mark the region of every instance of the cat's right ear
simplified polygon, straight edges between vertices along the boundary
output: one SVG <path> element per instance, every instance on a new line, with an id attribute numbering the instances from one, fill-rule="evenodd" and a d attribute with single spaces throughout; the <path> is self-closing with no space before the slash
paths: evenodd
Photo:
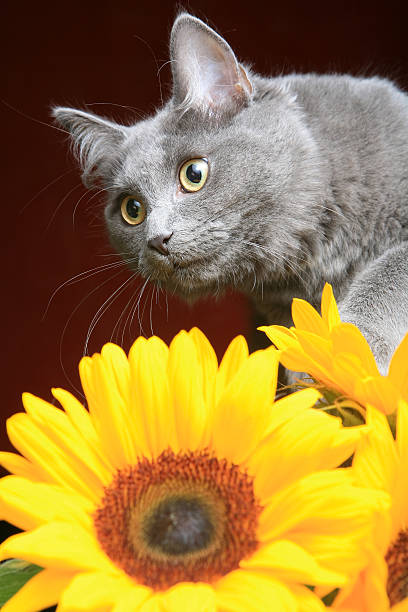
<path id="1" fill-rule="evenodd" d="M 176 19 L 172 29 L 170 43 L 170 53 L 173 78 L 173 100 L 179 108 L 191 108 L 202 111 L 210 115 L 217 115 L 234 114 L 249 103 L 252 93 L 252 86 L 244 68 L 239 64 L 232 49 L 226 41 L 201 20 L 186 13 L 182 13 Z"/>
<path id="2" fill-rule="evenodd" d="M 98 178 L 106 174 L 106 163 L 115 158 L 120 145 L 126 137 L 128 128 L 88 112 L 67 107 L 56 107 L 52 109 L 52 114 L 58 124 L 68 132 L 71 136 L 74 147 L 74 152 L 82 168 L 82 180 L 87 187 L 93 186 Z"/>

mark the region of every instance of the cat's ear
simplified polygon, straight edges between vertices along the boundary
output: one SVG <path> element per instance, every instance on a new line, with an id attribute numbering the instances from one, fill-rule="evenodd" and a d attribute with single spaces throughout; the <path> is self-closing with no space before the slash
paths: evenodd
<path id="1" fill-rule="evenodd" d="M 106 173 L 106 165 L 109 160 L 115 159 L 120 145 L 125 139 L 128 128 L 105 119 L 91 113 L 76 109 L 65 107 L 56 107 L 52 109 L 52 114 L 58 124 L 70 133 L 74 146 L 74 152 L 82 168 L 82 177 L 84 184 L 88 187 L 92 186 L 98 178 Z"/>
<path id="2" fill-rule="evenodd" d="M 176 18 L 172 29 L 170 43 L 170 53 L 173 78 L 173 98 L 176 105 L 182 107 L 200 109 L 211 114 L 231 114 L 235 113 L 248 104 L 252 93 L 252 86 L 244 69 L 238 62 L 229 44 L 219 35 L 200 20 L 184 12 Z"/>

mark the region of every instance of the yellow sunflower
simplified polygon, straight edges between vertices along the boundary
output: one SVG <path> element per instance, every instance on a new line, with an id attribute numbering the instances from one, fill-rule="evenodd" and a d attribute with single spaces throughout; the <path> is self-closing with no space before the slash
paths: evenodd
<path id="1" fill-rule="evenodd" d="M 360 574 L 354 584 L 343 590 L 335 604 L 337 609 L 358 612 L 408 612 L 408 424 L 408 404 L 401 400 L 397 409 L 396 436 L 394 440 L 386 417 L 373 407 L 367 407 L 367 423 L 371 430 L 370 434 L 362 440 L 357 449 L 353 463 L 353 469 L 358 482 L 363 486 L 380 489 L 387 492 L 391 498 L 391 505 L 387 514 L 381 515 L 374 532 L 374 544 L 369 554 L 369 564 Z"/>
<path id="2" fill-rule="evenodd" d="M 331 287 L 327 282 L 322 293 L 321 308 L 321 315 L 306 301 L 295 298 L 292 305 L 292 315 L 294 327 L 288 328 L 277 325 L 259 327 L 281 351 L 281 362 L 288 369 L 307 373 L 327 387 L 357 402 L 362 406 L 370 403 L 387 414 L 394 412 L 401 396 L 408 400 L 408 334 L 403 340 L 393 355 L 387 376 L 381 376 L 370 348 L 363 335 L 355 325 L 341 321 Z"/>
<path id="3" fill-rule="evenodd" d="M 137 339 L 127 356 L 119 347 L 107 343 L 99 354 L 81 360 L 80 372 L 89 410 L 62 388 L 52 390 L 63 410 L 26 393 L 23 397 L 26 412 L 13 415 L 8 422 L 8 436 L 21 455 L 1 452 L 0 461 L 13 474 L 0 480 L 0 516 L 26 531 L 6 539 L 0 549 L 0 559 L 19 558 L 46 568 L 30 580 L 3 608 L 3 612 L 35 612 L 58 601 L 58 612 L 186 612 L 263 612 L 317 612 L 325 608 L 318 598 L 306 585 L 321 585 L 326 591 L 343 584 L 366 564 L 362 543 L 372 531 L 372 520 L 387 504 L 386 494 L 355 486 L 350 469 L 334 469 L 351 454 L 367 427 L 343 428 L 340 420 L 312 408 L 320 394 L 310 388 L 274 402 L 279 354 L 272 348 L 249 355 L 245 340 L 239 336 L 230 345 L 220 365 L 208 340 L 198 329 L 179 333 L 168 348 L 158 337 Z"/>

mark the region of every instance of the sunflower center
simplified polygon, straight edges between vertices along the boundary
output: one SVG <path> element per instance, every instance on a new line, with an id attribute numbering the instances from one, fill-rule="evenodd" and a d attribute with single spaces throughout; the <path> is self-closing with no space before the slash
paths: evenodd
<path id="1" fill-rule="evenodd" d="M 108 556 L 120 567 L 139 582 L 158 590 L 167 588 L 179 582 L 190 581 L 212 581 L 240 566 L 239 562 L 251 554 L 257 547 L 256 531 L 261 508 L 254 495 L 252 479 L 240 468 L 224 459 L 219 460 L 206 450 L 179 454 L 167 449 L 155 460 L 142 459 L 136 464 L 118 471 L 113 481 L 105 490 L 104 496 L 94 516 L 94 523 L 99 543 Z"/>
<path id="2" fill-rule="evenodd" d="M 388 567 L 387 593 L 392 606 L 408 597 L 408 530 L 401 530 L 393 543 L 389 548 L 385 557 Z"/>
<path id="3" fill-rule="evenodd" d="M 214 532 L 214 528 L 207 508 L 199 500 L 192 498 L 174 497 L 161 502 L 146 521 L 144 529 L 146 540 L 152 548 L 156 548 L 164 554 L 177 555 L 204 549 L 209 545 Z"/>

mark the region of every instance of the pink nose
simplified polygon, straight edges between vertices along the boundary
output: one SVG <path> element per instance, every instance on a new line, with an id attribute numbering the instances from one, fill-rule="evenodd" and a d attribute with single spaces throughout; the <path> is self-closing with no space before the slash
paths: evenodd
<path id="1" fill-rule="evenodd" d="M 174 232 L 169 232 L 171 233 L 161 234 L 148 240 L 148 246 L 154 249 L 160 253 L 167 256 L 169 252 L 166 245 Z"/>

